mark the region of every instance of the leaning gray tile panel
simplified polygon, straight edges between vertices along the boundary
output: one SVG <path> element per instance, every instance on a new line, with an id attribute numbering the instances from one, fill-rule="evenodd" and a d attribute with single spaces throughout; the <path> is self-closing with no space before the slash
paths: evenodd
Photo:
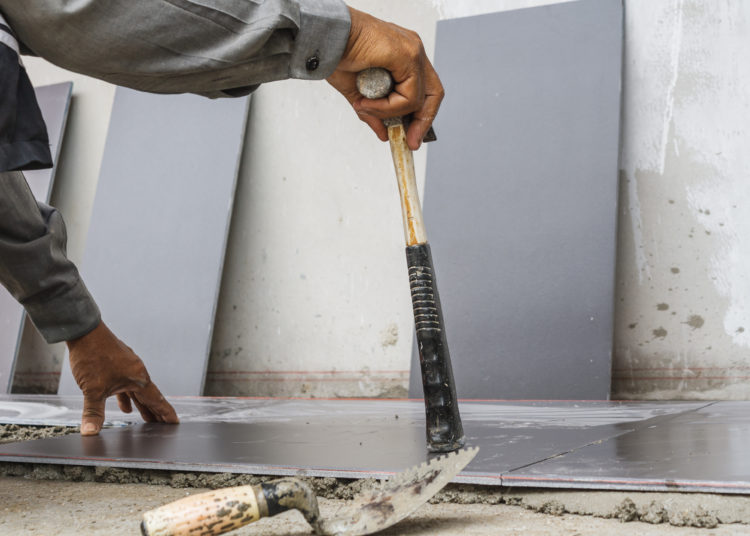
<path id="1" fill-rule="evenodd" d="M 72 86 L 72 82 L 67 82 L 34 88 L 37 98 L 48 132 L 51 151 L 55 165 L 52 169 L 28 171 L 23 173 L 37 201 L 48 203 L 52 192 L 57 162 L 67 119 Z M 0 392 L 10 392 L 12 386 L 13 374 L 25 313 L 23 309 L 1 285 L 0 287 Z"/>
<path id="2" fill-rule="evenodd" d="M 12 383 L 14 360 L 17 350 L 18 341 L 20 337 L 21 322 L 23 317 L 23 310 L 7 291 L 4 287 L 0 286 L 0 392 L 10 392 Z"/>
<path id="3" fill-rule="evenodd" d="M 634 432 L 620 435 L 599 444 L 591 445 L 558 458 L 513 471 L 502 477 L 504 485 L 544 487 L 576 487 L 602 489 L 705 491 L 724 493 L 750 493 L 750 458 L 747 453 L 750 442 L 750 402 L 721 402 L 663 419 L 648 426 L 639 426 Z"/>
<path id="4" fill-rule="evenodd" d="M 446 97 L 435 123 L 439 141 L 429 147 L 423 211 L 433 252 L 459 397 L 468 398 L 608 399 L 610 386 L 610 354 L 612 349 L 622 31 L 621 0 L 583 0 L 575 2 L 438 22 L 435 65 L 446 88 Z M 422 396 L 416 353 L 412 365 L 410 395 Z"/>
<path id="5" fill-rule="evenodd" d="M 202 391 L 241 151 L 244 135 L 248 99 L 211 100 L 191 95 L 155 95 L 117 88 L 81 272 L 88 287 L 99 304 L 104 319 L 113 331 L 143 358 L 153 379 L 166 395 L 201 395 Z M 59 393 L 66 394 L 78 392 L 67 363 L 63 367 Z"/>
<path id="6" fill-rule="evenodd" d="M 0 446 L 0 460 L 93 465 L 286 475 L 301 473 L 317 476 L 364 477 L 390 473 L 425 460 L 423 404 L 419 401 L 375 401 L 202 399 L 170 398 L 183 420 L 180 426 L 136 425 L 105 430 L 99 438 L 82 438 L 78 436 Z M 481 446 L 480 454 L 456 481 L 500 485 L 504 483 L 503 475 L 517 469 L 631 432 L 705 405 L 688 403 L 570 403 L 464 402 L 462 407 L 468 444 Z M 0 397 L 0 423 L 27 414 L 43 416 L 47 425 L 72 415 L 76 423 L 80 412 L 80 398 L 66 397 Z M 109 408 L 108 419 L 134 419 Z"/>

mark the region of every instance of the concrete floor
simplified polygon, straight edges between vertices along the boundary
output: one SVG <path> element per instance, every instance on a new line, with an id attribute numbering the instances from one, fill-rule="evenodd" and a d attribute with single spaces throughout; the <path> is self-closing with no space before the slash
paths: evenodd
<path id="1" fill-rule="evenodd" d="M 736 522 L 738 518 L 747 518 L 750 506 L 746 497 L 726 497 L 697 494 L 654 494 L 521 491 L 504 495 L 506 501 L 518 504 L 460 504 L 452 501 L 425 505 L 411 516 L 382 534 L 415 536 L 442 535 L 538 535 L 599 536 L 603 534 L 615 536 L 650 535 L 750 535 L 750 525 Z M 0 534 L 28 535 L 51 534 L 71 535 L 90 534 L 139 534 L 139 522 L 144 511 L 191 494 L 202 492 L 205 488 L 182 489 L 159 485 L 43 480 L 0 476 Z M 234 533 L 238 536 L 304 535 L 312 532 L 300 514 L 289 512 L 244 528 Z M 442 495 L 444 501 L 488 500 L 462 489 Z M 626 520 L 650 510 L 651 514 L 664 508 L 665 516 L 650 517 L 651 521 L 664 521 L 658 524 Z M 344 500 L 320 499 L 323 514 L 331 514 Z M 669 522 L 705 525 L 711 528 L 671 526 Z M 572 514 L 567 511 L 587 512 L 589 516 Z"/>
<path id="2" fill-rule="evenodd" d="M 15 477 L 2 477 L 0 484 L 0 534 L 26 535 L 55 534 L 65 535 L 98 534 L 138 535 L 141 515 L 144 511 L 204 489 L 179 489 L 141 484 L 120 484 L 33 480 Z M 617 519 L 604 519 L 588 516 L 534 512 L 521 506 L 476 504 L 427 504 L 411 516 L 382 534 L 415 536 L 450 535 L 525 535 L 607 536 L 666 535 L 750 535 L 750 527 L 746 525 L 721 525 L 712 529 L 689 528 L 639 522 L 624 523 Z M 235 532 L 237 536 L 303 535 L 312 532 L 298 512 L 290 512 L 270 519 L 266 519 Z M 321 499 L 323 515 L 332 513 L 342 501 Z"/>

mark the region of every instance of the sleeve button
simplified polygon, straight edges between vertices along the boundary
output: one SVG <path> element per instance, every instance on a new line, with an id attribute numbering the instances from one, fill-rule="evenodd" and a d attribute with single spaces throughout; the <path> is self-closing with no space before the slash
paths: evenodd
<path id="1" fill-rule="evenodd" d="M 319 67 L 320 61 L 317 55 L 313 55 L 306 60 L 306 69 L 309 71 L 314 71 Z"/>

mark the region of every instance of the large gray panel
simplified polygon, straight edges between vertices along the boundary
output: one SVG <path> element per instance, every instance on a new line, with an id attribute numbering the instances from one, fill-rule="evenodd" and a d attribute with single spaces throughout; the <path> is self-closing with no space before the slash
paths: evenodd
<path id="1" fill-rule="evenodd" d="M 145 360 L 152 378 L 166 395 L 198 395 L 202 392 L 240 156 L 244 135 L 248 99 L 226 99 L 214 101 L 191 95 L 155 95 L 119 88 L 116 93 L 84 258 L 81 269 L 85 282 L 99 304 L 105 323 Z M 63 367 L 59 393 L 74 393 L 78 391 L 67 363 Z"/>
<path id="2" fill-rule="evenodd" d="M 51 152 L 55 166 L 50 169 L 23 172 L 37 201 L 48 203 L 52 192 L 59 153 L 67 119 L 72 86 L 71 81 L 35 88 L 35 92 L 48 132 Z M 24 324 L 25 311 L 2 286 L 0 286 L 0 392 L 10 392 L 22 325 Z"/>
<path id="3" fill-rule="evenodd" d="M 614 292 L 622 18 L 621 0 L 583 0 L 576 2 L 438 22 L 435 62 L 447 95 L 435 126 L 441 140 L 429 147 L 424 212 L 433 252 L 459 397 L 470 398 L 608 399 L 609 394 Z M 411 396 L 421 396 L 416 354 L 412 366 Z"/>

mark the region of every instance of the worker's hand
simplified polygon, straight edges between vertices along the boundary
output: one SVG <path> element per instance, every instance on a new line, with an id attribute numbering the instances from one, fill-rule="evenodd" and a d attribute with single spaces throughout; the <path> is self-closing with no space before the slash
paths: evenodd
<path id="1" fill-rule="evenodd" d="M 343 56 L 335 72 L 328 78 L 328 82 L 344 95 L 362 120 L 372 128 L 381 140 L 388 141 L 387 130 L 383 124 L 382 119 L 415 113 L 407 135 L 407 143 L 412 150 L 417 150 L 435 117 L 444 96 L 443 87 L 438 76 L 426 55 L 421 39 L 416 33 L 373 17 L 349 7 L 351 15 L 351 29 L 348 43 Z M 370 67 L 383 67 L 391 72 L 395 82 L 394 91 L 386 98 L 374 100 L 366 99 L 359 94 L 356 85 L 356 77 L 359 72 Z"/>
<path id="2" fill-rule="evenodd" d="M 146 422 L 178 423 L 179 421 L 175 411 L 152 381 L 141 359 L 111 332 L 102 321 L 98 327 L 85 336 L 67 342 L 73 375 L 84 395 L 84 404 L 81 427 L 81 435 L 96 435 L 101 430 L 105 416 L 105 404 L 108 397 L 116 394 L 120 409 L 126 413 L 132 412 L 131 399 Z"/>

